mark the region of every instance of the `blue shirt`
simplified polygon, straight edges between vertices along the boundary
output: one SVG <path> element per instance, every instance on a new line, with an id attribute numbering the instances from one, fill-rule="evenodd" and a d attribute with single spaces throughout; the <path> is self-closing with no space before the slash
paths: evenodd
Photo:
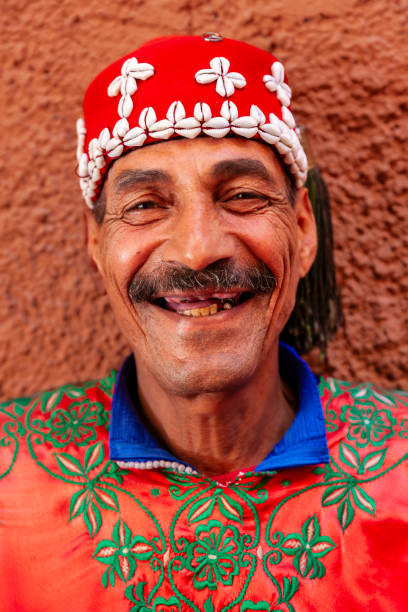
<path id="1" fill-rule="evenodd" d="M 287 382 L 298 398 L 298 407 L 294 420 L 284 435 L 262 462 L 255 467 L 255 472 L 270 471 L 291 467 L 328 463 L 329 457 L 324 420 L 317 380 L 307 365 L 292 348 L 281 343 L 279 353 L 279 362 L 281 377 Z M 162 448 L 145 426 L 139 416 L 140 409 L 138 405 L 137 380 L 134 359 L 131 354 L 124 362 L 118 374 L 113 397 L 109 442 L 111 459 L 123 463 L 129 463 L 136 467 L 154 467 L 171 466 L 177 469 L 192 471 L 191 466 L 173 456 L 170 452 Z"/>

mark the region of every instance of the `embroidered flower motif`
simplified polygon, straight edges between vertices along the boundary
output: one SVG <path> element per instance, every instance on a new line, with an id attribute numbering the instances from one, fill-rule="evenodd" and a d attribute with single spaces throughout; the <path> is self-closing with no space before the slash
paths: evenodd
<path id="1" fill-rule="evenodd" d="M 77 517 L 82 516 L 90 536 L 94 537 L 101 527 L 102 523 L 100 508 L 119 512 L 119 507 L 116 493 L 110 487 L 123 483 L 123 477 L 128 471 L 119 469 L 115 462 L 108 461 L 102 466 L 104 459 L 104 446 L 99 442 L 88 448 L 85 454 L 83 466 L 74 455 L 66 453 L 57 453 L 55 457 L 62 474 L 70 479 L 75 478 L 76 484 L 81 486 L 73 495 L 70 502 L 69 517 L 70 521 Z M 95 474 L 95 469 L 100 467 L 99 472 Z"/>
<path id="2" fill-rule="evenodd" d="M 238 529 L 233 526 L 224 526 L 218 520 L 210 520 L 207 525 L 200 525 L 196 530 L 197 540 L 189 545 L 187 552 L 187 567 L 194 572 L 193 582 L 195 587 L 200 590 L 207 588 L 214 591 L 220 582 L 224 585 L 232 585 L 233 577 L 239 574 L 239 567 L 237 558 L 242 551 L 242 544 Z"/>
<path id="3" fill-rule="evenodd" d="M 133 107 L 132 95 L 137 91 L 137 79 L 141 80 L 145 80 L 154 75 L 154 68 L 151 64 L 145 63 L 139 63 L 135 57 L 131 57 L 124 62 L 121 69 L 121 75 L 115 78 L 110 84 L 107 91 L 109 97 L 114 97 L 121 94 L 121 98 L 118 107 L 118 113 L 120 117 L 128 118 L 134 108 Z"/>
<path id="4" fill-rule="evenodd" d="M 107 420 L 108 416 L 102 404 L 96 402 L 92 403 L 88 400 L 80 402 L 74 402 L 66 409 L 57 409 L 52 412 L 45 424 L 51 429 L 47 437 L 55 447 L 63 447 L 73 442 L 79 446 L 87 445 L 98 437 L 94 426 L 103 425 Z"/>
<path id="5" fill-rule="evenodd" d="M 347 437 L 350 440 L 355 440 L 358 447 L 364 447 L 368 444 L 379 446 L 394 434 L 394 426 L 396 421 L 389 410 L 385 409 L 377 409 L 374 403 L 368 403 L 359 407 L 357 405 L 351 406 L 344 406 L 340 418 L 343 422 L 348 421 L 350 425 Z"/>
<path id="6" fill-rule="evenodd" d="M 267 89 L 272 92 L 276 92 L 277 97 L 278 99 L 284 107 L 288 107 L 290 105 L 291 97 L 292 93 L 290 87 L 284 81 L 284 68 L 281 63 L 276 61 L 272 64 L 271 69 L 271 75 L 264 75 L 263 81 Z"/>
<path id="7" fill-rule="evenodd" d="M 321 536 L 319 523 L 315 514 L 304 523 L 302 527 L 302 535 L 296 534 L 290 534 L 284 538 L 283 542 L 280 548 L 284 553 L 295 557 L 292 564 L 302 577 L 306 577 L 311 571 L 310 579 L 316 578 L 322 578 L 325 574 L 325 569 L 319 559 L 336 547 L 333 541 L 328 536 Z"/>
<path id="8" fill-rule="evenodd" d="M 229 60 L 223 57 L 215 57 L 210 62 L 210 68 L 199 70 L 195 76 L 196 81 L 201 84 L 208 84 L 216 81 L 216 92 L 223 97 L 230 97 L 235 92 L 235 87 L 240 89 L 246 86 L 246 80 L 242 74 L 235 72 L 229 72 L 230 64 Z"/>
<path id="9" fill-rule="evenodd" d="M 112 534 L 112 540 L 103 540 L 98 544 L 93 556 L 97 560 L 102 563 L 109 566 L 104 573 L 102 579 L 103 586 L 106 588 L 109 579 L 111 586 L 115 584 L 115 573 L 122 580 L 126 582 L 133 577 L 137 566 L 136 560 L 145 560 L 150 559 L 154 551 L 151 544 L 142 536 L 133 536 L 131 531 L 124 521 L 120 520 L 114 526 Z"/>

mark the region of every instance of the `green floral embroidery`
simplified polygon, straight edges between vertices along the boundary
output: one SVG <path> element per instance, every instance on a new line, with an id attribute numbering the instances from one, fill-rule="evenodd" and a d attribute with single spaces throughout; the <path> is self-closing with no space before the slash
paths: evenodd
<path id="1" fill-rule="evenodd" d="M 50 430 L 46 437 L 55 447 L 62 447 L 72 442 L 79 446 L 85 446 L 97 438 L 96 426 L 104 425 L 108 419 L 108 414 L 101 403 L 97 402 L 92 402 L 85 400 L 71 403 L 67 409 L 54 409 L 51 414 L 50 418 L 46 421 L 46 425 Z"/>
<path id="2" fill-rule="evenodd" d="M 328 486 L 322 495 L 322 506 L 328 506 L 338 504 L 337 514 L 340 525 L 344 531 L 351 523 L 355 515 L 355 506 L 367 513 L 374 515 L 376 510 L 375 500 L 361 488 L 366 479 L 361 479 L 345 471 L 332 459 L 333 469 L 332 465 L 327 465 L 323 468 L 315 468 L 315 473 L 324 475 L 324 480 Z M 339 459 L 348 466 L 354 468 L 358 474 L 363 474 L 380 469 L 384 462 L 386 449 L 380 450 L 366 454 L 362 460 L 357 450 L 345 443 L 340 444 Z"/>
<path id="3" fill-rule="evenodd" d="M 64 396 L 70 399 L 78 400 L 81 399 L 87 399 L 86 390 L 95 386 L 95 382 L 91 381 L 78 385 L 68 384 L 53 390 L 45 392 L 40 395 L 41 407 L 42 412 L 48 412 L 52 411 L 54 407 L 58 406 Z"/>
<path id="4" fill-rule="evenodd" d="M 303 577 L 309 576 L 310 579 L 321 578 L 325 575 L 325 569 L 320 559 L 336 547 L 333 541 L 327 536 L 322 536 L 319 523 L 315 514 L 302 525 L 302 534 L 292 533 L 282 539 L 281 534 L 278 534 L 280 538 L 276 546 L 281 552 L 294 557 L 293 564 L 297 572 Z"/>
<path id="5" fill-rule="evenodd" d="M 200 590 L 207 588 L 213 590 L 217 588 L 218 583 L 225 585 L 232 585 L 233 577 L 239 574 L 239 567 L 237 558 L 243 550 L 239 530 L 234 526 L 225 526 L 217 520 L 212 520 L 206 525 L 199 525 L 195 532 L 197 540 L 189 545 L 187 552 L 188 561 L 186 566 L 194 572 L 193 583 L 196 588 Z"/>
<path id="6" fill-rule="evenodd" d="M 119 520 L 115 525 L 112 534 L 112 540 L 103 540 L 98 544 L 93 556 L 100 562 L 109 566 L 105 571 L 102 577 L 102 584 L 106 588 L 109 580 L 111 586 L 114 586 L 115 580 L 115 573 L 122 580 L 126 582 L 133 577 L 137 566 L 136 560 L 146 560 L 150 558 L 155 551 L 152 545 L 146 538 L 137 535 L 133 536 L 130 529 L 123 521 Z"/>
<path id="7" fill-rule="evenodd" d="M 391 416 L 391 412 L 387 409 L 378 409 L 371 401 L 364 404 L 357 404 L 353 406 L 343 406 L 340 418 L 342 421 L 350 423 L 347 439 L 356 441 L 357 446 L 361 448 L 370 444 L 376 446 L 380 446 L 389 438 L 394 435 L 394 426 L 397 420 Z"/>
<path id="8" fill-rule="evenodd" d="M 223 605 L 218 612 L 247 612 L 253 610 L 295 610 L 296 594 L 310 580 L 322 578 L 325 574 L 324 557 L 337 547 L 333 540 L 322 534 L 317 515 L 309 516 L 297 533 L 282 532 L 271 526 L 279 520 L 278 527 L 284 523 L 285 514 L 280 511 L 295 498 L 304 497 L 306 508 L 308 491 L 321 490 L 323 513 L 337 512 L 339 523 L 344 531 L 361 512 L 374 516 L 376 509 L 375 500 L 365 491 L 369 482 L 382 476 L 404 461 L 407 455 L 383 468 L 388 458 L 386 442 L 397 431 L 401 439 L 407 437 L 407 420 L 397 409 L 398 429 L 391 410 L 397 400 L 401 407 L 404 402 L 399 396 L 378 390 L 368 385 L 354 386 L 330 378 L 320 384 L 329 431 L 338 429 L 340 420 L 348 424 L 347 441 L 340 443 L 329 465 L 312 470 L 319 477 L 302 488 L 300 477 L 277 476 L 272 487 L 280 496 L 271 508 L 267 526 L 262 522 L 258 506 L 268 500 L 268 485 L 273 474 L 241 474 L 225 488 L 208 478 L 165 470 L 168 488 L 158 474 L 150 483 L 143 479 L 145 488 L 140 500 L 130 488 L 121 487 L 125 471 L 106 459 L 102 443 L 95 444 L 98 426 L 107 426 L 105 409 L 102 391 L 109 396 L 112 392 L 115 375 L 111 375 L 99 383 L 89 383 L 82 387 L 68 386 L 25 400 L 0 405 L 3 421 L 0 445 L 7 454 L 7 462 L 14 463 L 21 442 L 25 442 L 38 467 L 71 487 L 69 520 L 83 520 L 91 537 L 100 531 L 106 512 L 118 512 L 124 495 L 128 502 L 121 507 L 122 514 L 132 502 L 137 511 L 117 521 L 110 535 L 97 544 L 94 554 L 95 564 L 104 564 L 102 584 L 124 588 L 123 582 L 133 581 L 124 592 L 135 612 L 215 612 L 217 590 L 222 592 Z M 157 516 L 140 501 L 162 508 L 168 491 L 173 507 L 167 542 Z M 269 583 L 253 602 L 245 596 L 255 572 L 263 571 Z M 55 471 L 44 462 L 44 448 L 37 458 L 36 447 L 47 443 L 59 449 L 70 444 L 70 453 L 55 453 Z M 149 527 L 142 537 L 129 527 L 129 516 L 134 516 L 137 526 L 137 512 L 141 512 L 148 517 L 156 535 L 152 536 Z M 285 556 L 289 558 L 297 575 L 277 579 L 272 572 Z M 345 394 L 355 399 L 355 406 L 342 406 L 343 399 L 332 401 Z M 150 573 L 149 583 L 139 580 Z"/>
<path id="9" fill-rule="evenodd" d="M 119 507 L 116 493 L 108 488 L 113 482 L 122 483 L 123 477 L 127 472 L 119 469 L 115 462 L 108 461 L 102 469 L 91 478 L 91 472 L 101 465 L 104 459 L 104 448 L 100 442 L 88 448 L 85 454 L 83 467 L 75 456 L 65 453 L 60 453 L 55 455 L 58 465 L 65 476 L 80 478 L 77 482 L 81 488 L 71 497 L 69 520 L 82 515 L 91 538 L 98 532 L 102 524 L 100 508 L 118 511 Z"/>
<path id="10" fill-rule="evenodd" d="M 287 609 L 292 612 L 294 612 L 294 609 L 290 602 L 293 597 L 299 588 L 299 580 L 295 577 L 289 578 L 284 576 L 283 581 L 283 586 L 282 588 L 276 579 L 272 579 L 278 591 L 278 598 L 276 602 L 276 606 L 286 605 Z M 262 600 L 256 603 L 251 600 L 246 600 L 241 604 L 240 612 L 258 611 L 259 610 L 270 612 L 274 610 L 279 610 L 282 608 L 273 607 L 268 603 Z"/>
<path id="11" fill-rule="evenodd" d="M 116 377 L 116 371 L 112 370 L 109 375 L 99 381 L 99 385 L 103 392 L 110 397 L 112 397 L 113 393 L 113 387 L 115 383 Z"/>
<path id="12" fill-rule="evenodd" d="M 147 582 L 139 582 L 136 586 L 130 585 L 125 589 L 125 595 L 128 600 L 135 604 L 135 605 L 130 608 L 130 612 L 181 612 L 180 602 L 176 597 L 172 596 L 168 599 L 161 597 L 156 597 L 149 603 L 150 596 L 147 600 L 144 592 Z"/>

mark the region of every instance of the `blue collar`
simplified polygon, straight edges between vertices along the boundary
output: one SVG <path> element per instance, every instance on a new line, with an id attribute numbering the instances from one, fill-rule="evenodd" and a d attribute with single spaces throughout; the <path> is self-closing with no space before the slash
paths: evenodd
<path id="1" fill-rule="evenodd" d="M 329 458 L 324 420 L 317 380 L 307 365 L 292 348 L 281 343 L 279 357 L 281 376 L 297 394 L 299 402 L 298 409 L 292 424 L 283 437 L 261 463 L 254 468 L 256 472 L 269 471 L 291 467 L 327 463 Z M 142 422 L 138 413 L 137 380 L 133 356 L 131 355 L 124 362 L 117 377 L 112 403 L 112 411 L 109 440 L 111 459 L 136 468 L 145 468 L 170 467 L 191 472 L 192 468 L 161 447 Z"/>

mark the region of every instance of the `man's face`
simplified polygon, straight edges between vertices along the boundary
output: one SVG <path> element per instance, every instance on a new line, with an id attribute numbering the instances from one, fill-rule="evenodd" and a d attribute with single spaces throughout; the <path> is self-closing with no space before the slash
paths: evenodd
<path id="1" fill-rule="evenodd" d="M 138 369 L 150 373 L 167 392 L 185 396 L 236 389 L 248 383 L 254 375 L 266 368 L 294 304 L 298 279 L 307 272 L 314 258 L 316 243 L 314 222 L 306 191 L 299 190 L 294 204 L 289 201 L 283 171 L 272 150 L 262 143 L 236 138 L 215 139 L 204 137 L 193 140 L 184 139 L 162 142 L 133 151 L 117 160 L 110 170 L 106 182 L 106 214 L 100 226 L 88 212 L 88 249 L 102 276 L 117 320 L 135 355 Z"/>

